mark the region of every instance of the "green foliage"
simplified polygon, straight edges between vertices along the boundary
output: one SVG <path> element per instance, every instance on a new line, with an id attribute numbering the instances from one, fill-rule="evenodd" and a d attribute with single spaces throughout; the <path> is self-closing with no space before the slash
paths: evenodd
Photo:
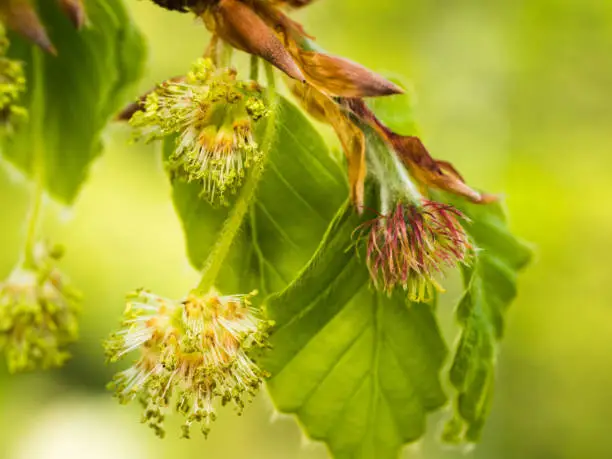
<path id="1" fill-rule="evenodd" d="M 369 276 L 363 260 L 356 255 L 351 236 L 361 220 L 347 203 L 339 212 L 317 252 L 307 267 L 287 289 L 270 300 L 267 305 L 269 316 L 277 323 L 272 338 L 273 350 L 263 363 L 273 376 L 267 385 L 277 406 L 283 412 L 296 413 L 308 434 L 315 439 L 325 441 L 336 458 L 395 458 L 403 444 L 420 438 L 424 432 L 427 413 L 442 406 L 446 399 L 439 382 L 439 373 L 446 357 L 446 350 L 433 315 L 433 305 L 408 303 L 401 292 L 388 297 L 369 288 Z"/>
<path id="2" fill-rule="evenodd" d="M 444 434 L 444 440 L 453 443 L 479 441 L 490 407 L 494 384 L 497 341 L 503 337 L 505 313 L 517 294 L 517 275 L 531 260 L 531 249 L 512 235 L 508 227 L 503 210 L 499 204 L 479 206 L 453 199 L 453 204 L 470 218 L 471 222 L 466 227 L 476 246 L 476 253 L 473 266 L 464 268 L 463 275 L 466 291 L 457 309 L 457 318 L 463 329 L 458 343 L 450 373 L 450 380 L 458 392 L 455 403 L 456 413 L 446 427 Z"/>
<path id="3" fill-rule="evenodd" d="M 517 291 L 517 275 L 531 260 L 531 250 L 510 232 L 502 206 L 498 203 L 483 205 L 471 204 L 461 198 L 433 191 L 434 199 L 451 204 L 465 214 L 470 220 L 465 226 L 475 246 L 475 253 L 472 266 L 463 266 L 462 273 L 466 290 L 457 308 L 456 315 L 462 331 L 455 353 L 449 377 L 453 386 L 457 391 L 454 416 L 447 424 L 442 439 L 450 443 L 474 442 L 479 440 L 489 411 L 493 393 L 497 346 L 497 341 L 502 338 L 505 314 Z M 415 134 L 416 129 L 410 95 L 377 99 L 369 105 L 380 118 L 395 129 L 407 135 Z"/>
<path id="4" fill-rule="evenodd" d="M 277 139 L 271 152 L 250 213 L 234 246 L 219 281 L 220 287 L 229 291 L 245 291 L 256 286 L 266 293 L 283 292 L 273 296 L 267 304 L 267 313 L 276 323 L 272 338 L 272 350 L 260 362 L 273 375 L 267 387 L 280 411 L 297 414 L 310 436 L 326 442 L 336 457 L 395 457 L 401 446 L 422 436 L 427 413 L 442 406 L 446 399 L 438 377 L 448 351 L 440 335 L 431 305 L 407 303 L 402 293 L 389 297 L 375 292 L 369 286 L 369 275 L 363 258 L 357 256 L 353 243 L 353 233 L 362 220 L 350 205 L 341 203 L 347 194 L 343 170 L 331 159 L 320 136 L 295 107 L 283 100 L 278 120 Z M 190 260 L 195 267 L 201 268 L 217 240 L 232 207 L 213 207 L 200 196 L 201 185 L 177 180 L 173 184 L 174 202 L 184 227 Z M 294 279 L 312 255 L 332 218 L 324 240 L 305 269 Z M 174 150 L 174 140 L 165 142 L 165 158 Z"/>
<path id="5" fill-rule="evenodd" d="M 25 106 L 29 112 L 29 122 L 23 126 L 11 137 L 3 140 L 2 155 L 30 176 L 39 167 L 43 170 L 46 189 L 57 199 L 67 204 L 72 203 L 86 178 L 91 162 L 102 152 L 101 132 L 111 117 L 126 100 L 126 91 L 140 75 L 145 51 L 143 40 L 128 16 L 121 0 L 94 0 L 85 2 L 89 23 L 81 32 L 77 31 L 54 2 L 39 2 L 41 16 L 58 51 L 58 56 L 46 55 L 35 58 L 40 51 L 32 45 L 16 36 L 11 38 L 10 57 L 25 62 L 28 92 L 25 98 Z M 35 165 L 37 155 L 44 160 L 44 165 Z M 41 90 L 35 98 L 35 89 L 39 84 Z"/>
<path id="6" fill-rule="evenodd" d="M 248 219 L 242 223 L 242 233 L 234 245 L 219 284 L 240 292 L 256 287 L 267 294 L 277 292 L 266 303 L 267 313 L 276 324 L 271 339 L 272 349 L 260 362 L 272 375 L 267 387 L 279 411 L 297 414 L 309 437 L 326 442 L 336 458 L 395 458 L 402 445 L 420 438 L 425 430 L 426 415 L 446 403 L 439 376 L 448 352 L 439 332 L 432 304 L 409 303 L 401 292 L 388 297 L 371 289 L 365 262 L 354 246 L 354 231 L 363 221 L 348 203 L 340 207 L 313 258 L 309 259 L 347 188 L 340 168 L 331 160 L 322 139 L 295 107 L 283 100 L 275 142 Z M 464 328 L 451 372 L 451 380 L 457 391 L 457 413 L 444 432 L 447 442 L 476 441 L 488 412 L 494 367 L 495 340 L 500 337 L 504 311 L 515 294 L 516 271 L 527 263 L 530 253 L 508 232 L 500 206 L 474 206 L 455 198 L 453 203 L 470 217 L 469 233 L 479 247 L 473 267 L 465 268 L 466 292 L 457 313 Z M 183 223 L 191 263 L 201 269 L 233 207 L 213 207 L 201 196 L 200 184 L 175 181 L 173 189 L 175 205 Z M 384 120 L 408 135 L 415 132 L 409 95 L 377 101 L 371 105 Z M 174 148 L 174 141 L 166 141 L 166 158 Z"/>
<path id="7" fill-rule="evenodd" d="M 347 186 L 342 169 L 331 157 L 321 136 L 294 105 L 283 99 L 278 108 L 276 135 L 254 201 L 225 265 L 218 286 L 225 290 L 247 292 L 256 287 L 263 294 L 279 291 L 288 284 L 309 259 L 319 243 L 331 219 L 347 194 Z M 173 185 L 173 199 L 184 228 L 189 259 L 196 269 L 201 269 L 208 255 L 213 248 L 228 216 L 232 210 L 232 198 L 228 207 L 212 206 L 207 200 L 200 197 L 201 187 L 199 183 L 174 180 Z M 174 140 L 165 140 L 165 158 L 175 149 Z"/>

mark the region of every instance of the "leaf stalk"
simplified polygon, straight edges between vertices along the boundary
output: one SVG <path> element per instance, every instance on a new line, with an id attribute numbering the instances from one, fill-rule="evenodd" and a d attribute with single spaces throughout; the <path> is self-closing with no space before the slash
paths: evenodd
<path id="1" fill-rule="evenodd" d="M 214 285 L 238 233 L 246 216 L 260 180 L 264 171 L 264 167 L 275 139 L 276 122 L 278 110 L 278 105 L 275 78 L 273 67 L 265 62 L 267 85 L 267 98 L 270 105 L 270 111 L 266 121 L 266 125 L 262 142 L 263 159 L 260 164 L 252 168 L 225 223 L 216 243 L 204 264 L 201 281 L 195 289 L 195 293 L 206 294 Z"/>

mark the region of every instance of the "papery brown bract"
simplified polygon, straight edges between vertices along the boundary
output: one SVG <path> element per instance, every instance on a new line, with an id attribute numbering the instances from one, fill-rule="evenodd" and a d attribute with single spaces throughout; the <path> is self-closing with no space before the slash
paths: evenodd
<path id="1" fill-rule="evenodd" d="M 33 42 L 49 53 L 55 54 L 56 50 L 50 40 L 46 30 L 32 5 L 27 0 L 0 0 L 0 20 L 9 28 L 29 40 Z"/>
<path id="2" fill-rule="evenodd" d="M 84 5 L 82 0 L 57 0 L 60 6 L 66 15 L 77 29 L 81 29 L 86 21 L 86 14 Z"/>
<path id="3" fill-rule="evenodd" d="M 419 138 L 412 136 L 402 136 L 391 132 L 387 134 L 387 139 L 413 177 L 421 183 L 429 187 L 433 187 L 465 197 L 471 201 L 477 203 L 488 202 L 491 197 L 488 195 L 484 195 L 468 186 L 450 163 L 435 160 L 431 156 Z"/>
<path id="4" fill-rule="evenodd" d="M 211 7 L 204 15 L 206 24 L 211 30 L 225 41 L 237 48 L 265 59 L 291 77 L 300 81 L 304 81 L 304 76 L 276 34 L 252 8 L 239 0 L 220 0 L 218 5 Z"/>
<path id="5" fill-rule="evenodd" d="M 347 159 L 350 193 L 350 199 L 361 214 L 363 209 L 364 199 L 364 184 L 367 171 L 366 162 L 366 142 L 364 133 L 353 122 L 335 101 L 312 86 L 294 81 L 289 81 L 289 87 L 307 112 L 320 121 L 330 124 L 335 131 L 342 145 L 344 153 Z"/>
<path id="6" fill-rule="evenodd" d="M 403 89 L 376 73 L 357 63 L 345 58 L 318 52 L 302 50 L 292 45 L 291 51 L 309 83 L 316 87 L 321 91 L 330 95 L 349 98 L 376 97 L 403 93 Z"/>
<path id="7" fill-rule="evenodd" d="M 497 200 L 496 196 L 478 192 L 467 185 L 462 177 L 454 167 L 448 161 L 439 161 L 433 158 L 420 139 L 415 136 L 404 136 L 395 133 L 379 120 L 362 99 L 358 98 L 344 99 L 340 102 L 360 119 L 371 127 L 390 145 L 411 175 L 418 181 L 425 191 L 427 187 L 432 187 L 446 191 L 465 197 L 474 203 L 488 203 Z"/>
<path id="8" fill-rule="evenodd" d="M 0 20 L 9 28 L 34 43 L 47 52 L 53 54 L 58 54 L 50 39 L 45 28 L 40 19 L 35 9 L 29 1 L 25 0 L 0 0 Z M 81 29 L 86 22 L 86 15 L 83 0 L 57 0 L 58 6 L 77 29 Z"/>
<path id="9" fill-rule="evenodd" d="M 156 4 L 161 7 L 173 11 L 184 12 L 184 13 L 188 12 L 192 9 L 196 9 L 201 2 L 201 0 L 151 0 Z"/>
<path id="10" fill-rule="evenodd" d="M 202 15 L 207 26 L 212 33 L 236 48 L 265 59 L 291 77 L 302 82 L 306 81 L 328 95 L 344 97 L 374 97 L 402 93 L 402 89 L 385 78 L 350 60 L 305 48 L 310 38 L 301 25 L 290 18 L 279 8 L 279 3 L 260 0 L 254 0 L 247 2 L 239 0 L 219 0 L 218 3 L 205 7 Z"/>
<path id="11" fill-rule="evenodd" d="M 312 3 L 313 3 L 314 0 L 278 0 L 277 3 L 283 6 L 285 5 L 290 7 L 293 8 L 300 8 L 308 5 Z"/>

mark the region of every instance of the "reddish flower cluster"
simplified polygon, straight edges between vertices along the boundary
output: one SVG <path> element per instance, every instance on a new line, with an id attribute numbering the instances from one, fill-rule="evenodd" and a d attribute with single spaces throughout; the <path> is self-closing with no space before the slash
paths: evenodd
<path id="1" fill-rule="evenodd" d="M 374 283 L 376 287 L 390 294 L 396 287 L 400 286 L 409 291 L 410 299 L 414 301 L 425 301 L 431 298 L 435 289 L 441 290 L 434 277 L 442 273 L 445 268 L 452 268 L 466 259 L 470 246 L 467 236 L 460 222 L 464 218 L 463 214 L 450 205 L 424 200 L 421 206 L 400 204 L 388 215 L 381 215 L 363 224 L 358 230 L 361 239 L 366 239 L 367 249 L 367 265 Z"/>

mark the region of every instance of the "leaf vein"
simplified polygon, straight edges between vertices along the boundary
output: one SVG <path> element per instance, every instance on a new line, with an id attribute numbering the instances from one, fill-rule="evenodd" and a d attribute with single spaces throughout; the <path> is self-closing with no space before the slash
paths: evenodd
<path id="1" fill-rule="evenodd" d="M 372 325 L 366 322 L 362 330 L 360 331 L 352 338 L 347 346 L 338 357 L 335 363 L 329 367 L 325 373 L 322 376 L 320 380 L 309 392 L 304 400 L 296 411 L 301 410 L 316 393 L 318 390 L 337 367 L 342 363 L 342 359 L 351 351 L 365 334 Z"/>

